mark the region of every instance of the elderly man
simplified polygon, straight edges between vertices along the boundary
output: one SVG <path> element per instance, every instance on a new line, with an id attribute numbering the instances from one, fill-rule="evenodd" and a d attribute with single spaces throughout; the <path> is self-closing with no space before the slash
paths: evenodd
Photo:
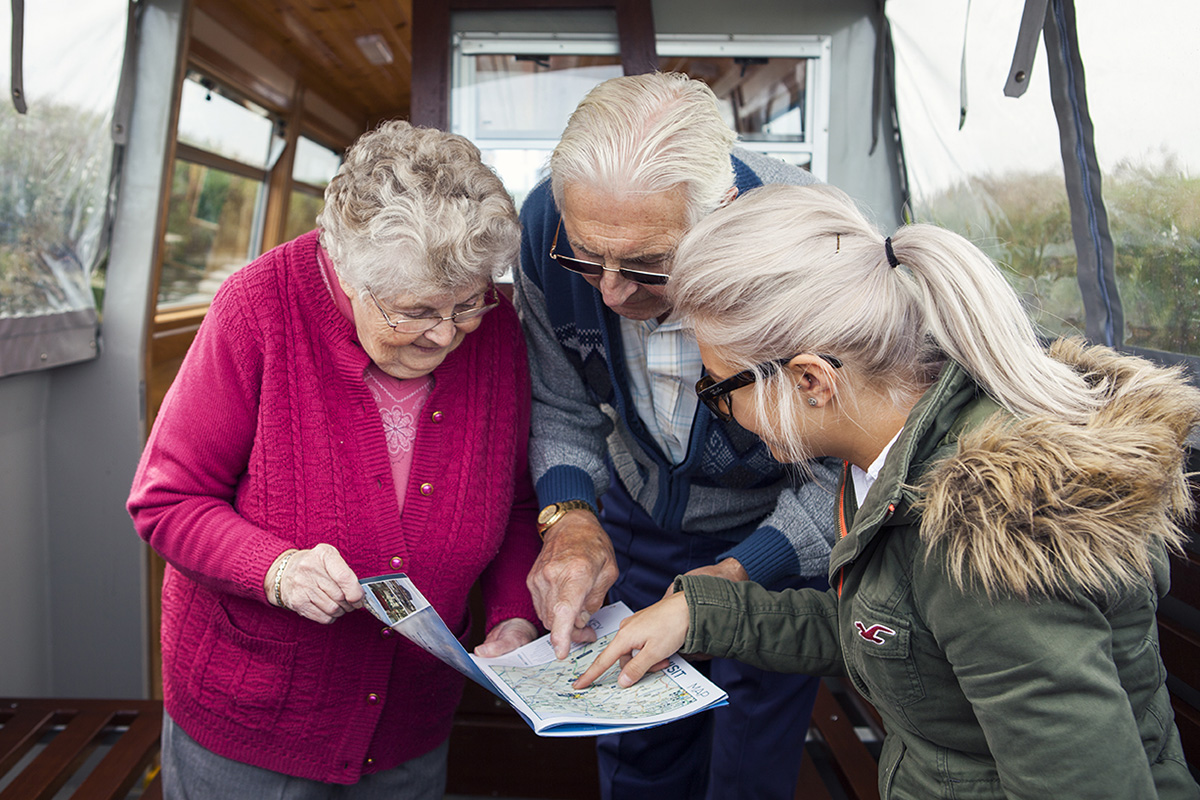
<path id="1" fill-rule="evenodd" d="M 597 86 L 578 106 L 551 158 L 551 177 L 529 194 L 521 214 L 524 231 L 516 294 L 530 352 L 534 397 L 530 457 L 539 500 L 543 549 L 528 579 L 534 601 L 560 658 L 573 642 L 595 637 L 586 622 L 607 597 L 638 609 L 663 597 L 678 573 L 705 573 L 781 587 L 805 585 L 804 578 L 825 575 L 833 528 L 833 470 L 814 462 L 807 471 L 777 463 L 757 438 L 699 405 L 693 387 L 704 372 L 697 345 L 666 299 L 672 251 L 686 231 L 706 214 L 762 183 L 812 184 L 815 178 L 803 170 L 734 147 L 736 136 L 725 124 L 709 87 L 679 74 L 652 74 L 611 79 Z M 791 798 L 817 683 L 807 676 L 773 674 L 721 659 L 699 665 L 730 694 L 730 706 L 658 728 L 599 740 L 602 793 L 605 798 Z"/>

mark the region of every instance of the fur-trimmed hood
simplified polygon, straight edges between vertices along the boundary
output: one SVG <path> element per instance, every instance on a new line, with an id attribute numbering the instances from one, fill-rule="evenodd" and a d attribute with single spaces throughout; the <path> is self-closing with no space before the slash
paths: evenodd
<path id="1" fill-rule="evenodd" d="M 1192 514 L 1192 501 L 1183 467 L 1186 437 L 1200 424 L 1200 392 L 1183 379 L 1178 369 L 1163 369 L 1139 358 L 1123 356 L 1105 347 L 1087 347 L 1068 339 L 1055 344 L 1050 354 L 1095 381 L 1109 381 L 1109 400 L 1082 426 L 1045 415 L 1016 419 L 1000 413 L 960 438 L 957 453 L 932 466 L 918 483 L 922 538 L 932 548 L 945 549 L 951 575 L 962 587 L 973 586 L 990 594 L 1009 593 L 1024 597 L 1037 593 L 1061 594 L 1076 589 L 1099 593 L 1152 575 L 1152 561 L 1163 546 L 1177 551 L 1186 537 L 1178 525 Z"/>

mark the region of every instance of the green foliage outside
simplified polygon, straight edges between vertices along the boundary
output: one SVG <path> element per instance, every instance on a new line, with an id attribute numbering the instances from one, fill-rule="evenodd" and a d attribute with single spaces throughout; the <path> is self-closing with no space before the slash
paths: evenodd
<path id="1" fill-rule="evenodd" d="M 216 283 L 230 271 L 246 264 L 254 210 L 262 184 L 228 172 L 176 159 L 169 202 L 164 257 L 158 299 L 159 306 L 207 302 L 215 291 L 215 286 L 206 285 L 210 278 Z"/>
<path id="2" fill-rule="evenodd" d="M 1114 243 L 1116 277 L 1126 323 L 1123 343 L 1127 345 L 1200 356 L 1200 179 L 1189 177 L 1170 157 L 1158 165 L 1122 163 L 1103 177 L 1102 190 Z M 1076 274 L 1077 264 L 1065 187 L 1061 173 L 1012 173 L 974 177 L 934 197 L 918 211 L 918 219 L 946 226 L 970 239 L 1004 268 L 1010 283 L 1022 297 L 1033 319 L 1048 335 L 1083 335 L 1085 324 L 1082 300 Z"/>
<path id="3" fill-rule="evenodd" d="M 1108 205 L 1116 255 L 1116 272 L 1126 320 L 1126 345 L 1200 355 L 1200 179 L 1189 177 L 1169 159 L 1160 170 L 1124 163 L 1110 177 L 1111 189 L 1105 188 L 1105 200 Z"/>
<path id="4" fill-rule="evenodd" d="M 27 115 L 19 115 L 10 103 L 0 103 L 0 316 L 25 316 L 92 307 L 92 291 L 103 291 L 103 269 L 92 274 L 104 212 L 113 148 L 105 117 L 70 106 L 44 101 L 31 106 Z"/>
<path id="5" fill-rule="evenodd" d="M 169 199 L 163 265 L 159 291 L 159 304 L 177 302 L 187 297 L 195 285 L 204 275 L 207 255 L 211 248 L 216 232 L 215 220 L 207 220 L 194 213 L 194 206 L 213 207 L 213 194 L 224 196 L 228 189 L 230 175 L 180 160 L 176 160 L 173 173 L 171 195 Z M 213 188 L 207 201 L 201 201 L 206 192 L 201 188 L 198 198 L 191 198 L 197 187 L 207 187 L 211 184 Z"/>
<path id="6" fill-rule="evenodd" d="M 290 198 L 287 217 L 283 239 L 289 241 L 315 228 L 317 217 L 324 205 L 323 197 L 314 196 L 298 191 L 293 191 Z"/>

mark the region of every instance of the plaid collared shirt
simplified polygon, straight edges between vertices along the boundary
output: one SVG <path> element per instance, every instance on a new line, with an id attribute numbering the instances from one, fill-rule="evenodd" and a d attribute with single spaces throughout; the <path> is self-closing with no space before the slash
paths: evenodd
<path id="1" fill-rule="evenodd" d="M 690 331 L 677 319 L 660 324 L 657 320 L 638 321 L 621 318 L 621 330 L 627 369 L 631 378 L 631 392 L 636 410 L 654 439 L 674 463 L 680 463 L 686 456 L 698 399 L 694 389 L 696 381 L 701 377 L 703 367 L 697 343 Z"/>

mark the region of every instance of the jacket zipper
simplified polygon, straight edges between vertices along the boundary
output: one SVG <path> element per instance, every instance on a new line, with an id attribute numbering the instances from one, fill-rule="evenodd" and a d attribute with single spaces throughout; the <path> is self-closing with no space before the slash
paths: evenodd
<path id="1" fill-rule="evenodd" d="M 840 540 L 846 538 L 849 532 L 846 516 L 846 493 L 850 488 L 847 484 L 850 480 L 850 461 L 844 461 L 843 466 L 841 490 L 838 495 L 836 514 L 839 536 Z M 839 567 L 837 586 L 838 597 L 841 598 L 844 582 L 844 573 L 850 562 L 849 560 Z M 895 503 L 889 503 L 880 525 L 885 522 L 895 513 Z"/>
<path id="2" fill-rule="evenodd" d="M 843 462 L 842 483 L 841 490 L 838 495 L 837 514 L 837 519 L 839 534 L 839 538 L 844 539 L 848 534 L 848 527 L 845 512 L 845 498 L 847 489 L 846 482 L 850 479 L 849 472 L 849 460 Z M 845 564 L 839 570 L 838 584 L 837 589 L 839 598 L 841 597 L 844 580 Z"/>

